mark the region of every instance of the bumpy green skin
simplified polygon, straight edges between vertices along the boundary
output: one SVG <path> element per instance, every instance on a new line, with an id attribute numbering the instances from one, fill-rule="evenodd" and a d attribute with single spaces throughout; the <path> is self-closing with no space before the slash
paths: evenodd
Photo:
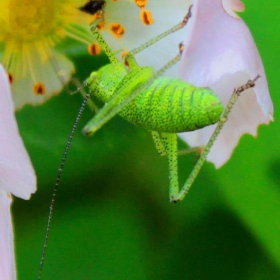
<path id="1" fill-rule="evenodd" d="M 208 88 L 199 88 L 179 79 L 161 77 L 156 79 L 132 101 L 121 110 L 120 116 L 132 123 L 153 131 L 172 133 L 182 132 L 195 130 L 217 122 L 223 110 L 223 106 L 220 100 L 214 92 Z M 106 65 L 97 72 L 93 73 L 88 82 L 91 90 L 104 102 L 109 102 L 112 97 L 119 94 L 122 91 L 128 91 L 126 96 L 145 82 L 152 77 L 153 73 L 151 67 L 143 67 L 136 71 L 132 71 L 127 75 L 125 71 L 122 72 L 118 71 L 110 65 Z M 118 103 L 122 102 L 124 98 L 121 98 Z"/>
<path id="2" fill-rule="evenodd" d="M 127 106 L 121 111 L 120 115 L 127 120 L 135 125 L 139 125 L 149 130 L 172 133 L 182 132 L 195 130 L 217 122 L 223 109 L 219 99 L 211 90 L 204 88 L 198 88 L 181 80 L 161 77 L 157 79 L 148 87 L 146 91 L 140 94 Z"/>

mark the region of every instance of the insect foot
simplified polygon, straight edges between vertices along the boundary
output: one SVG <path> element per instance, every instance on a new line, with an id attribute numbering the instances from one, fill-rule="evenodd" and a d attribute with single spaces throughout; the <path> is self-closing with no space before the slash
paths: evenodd
<path id="1" fill-rule="evenodd" d="M 194 5 L 190 5 L 187 15 L 185 16 L 182 22 L 182 26 L 185 26 L 192 15 L 191 11 L 193 6 Z"/>
<path id="2" fill-rule="evenodd" d="M 251 88 L 255 86 L 255 82 L 261 77 L 259 74 L 252 80 L 248 80 L 248 82 L 244 85 L 236 89 L 236 94 L 240 95 L 240 93 L 247 89 Z"/>

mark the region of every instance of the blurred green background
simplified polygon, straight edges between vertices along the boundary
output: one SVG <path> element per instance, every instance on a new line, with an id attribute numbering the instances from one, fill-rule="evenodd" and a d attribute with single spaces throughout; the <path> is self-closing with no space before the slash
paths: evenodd
<path id="1" fill-rule="evenodd" d="M 98 279 L 102 280 L 121 279 L 248 279 L 252 280 L 269 279 L 280 279 L 280 137 L 278 108 L 280 101 L 278 94 L 280 71 L 280 6 L 278 0 L 263 1 L 257 0 L 244 1 L 247 10 L 242 15 L 251 30 L 263 59 L 272 97 L 276 110 L 274 123 L 259 128 L 257 140 L 247 135 L 243 136 L 230 161 L 218 171 L 208 162 L 203 168 L 190 193 L 183 202 L 175 205 L 168 202 L 168 172 L 166 159 L 158 157 L 149 133 L 142 129 L 131 125 L 117 117 L 91 138 L 84 137 L 80 132 L 83 126 L 93 115 L 88 108 L 82 118 L 66 163 L 56 204 L 43 273 L 43 279 Z M 17 114 L 21 132 L 35 167 L 38 178 L 38 191 L 28 202 L 16 198 L 13 207 L 18 279 L 36 279 L 41 254 L 52 191 L 58 168 L 71 126 L 81 103 L 80 95 L 70 96 L 64 92 L 44 105 L 37 107 L 26 107 Z M 99 68 L 105 57 L 99 57 L 75 56 L 74 60 L 77 66 L 77 76 L 82 80 L 95 68 Z M 185 180 L 195 161 L 194 155 L 180 158 L 181 183 Z"/>

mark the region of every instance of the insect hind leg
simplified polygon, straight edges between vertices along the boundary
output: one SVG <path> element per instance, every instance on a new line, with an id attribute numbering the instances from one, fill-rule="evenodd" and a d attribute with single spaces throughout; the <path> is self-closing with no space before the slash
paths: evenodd
<path id="1" fill-rule="evenodd" d="M 170 183 L 169 188 L 169 193 L 170 201 L 175 201 L 173 200 L 177 198 L 180 191 L 179 187 L 178 172 L 178 166 L 177 145 L 177 137 L 176 133 L 158 133 L 158 136 L 164 146 L 166 155 L 168 160 L 169 172 L 169 179 Z"/>
<path id="2" fill-rule="evenodd" d="M 176 194 L 170 197 L 172 202 L 176 203 L 183 200 L 188 193 L 191 187 L 207 157 L 213 145 L 221 131 L 236 101 L 242 92 L 246 90 L 255 86 L 255 81 L 261 77 L 259 75 L 252 80 L 250 80 L 245 84 L 234 90 L 230 99 L 224 111 L 221 116 L 216 128 L 213 133 L 195 165 L 184 185 L 177 195 Z"/>
<path id="3" fill-rule="evenodd" d="M 159 133 L 155 131 L 153 131 L 151 132 L 154 143 L 156 148 L 158 152 L 161 156 L 165 156 L 167 155 L 166 150 L 164 143 L 161 138 Z"/>

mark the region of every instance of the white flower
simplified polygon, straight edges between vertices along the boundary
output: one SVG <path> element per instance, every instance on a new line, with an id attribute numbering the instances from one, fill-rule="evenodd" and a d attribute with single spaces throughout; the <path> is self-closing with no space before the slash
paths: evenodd
<path id="1" fill-rule="evenodd" d="M 1 257 L 0 268 L 0 279 L 15 280 L 16 278 L 15 260 L 14 256 L 13 233 L 11 218 L 10 207 L 12 201 L 11 197 L 8 193 L 1 189 L 0 190 L 0 226 L 1 224 L 0 231 L 0 253 Z"/>
<path id="2" fill-rule="evenodd" d="M 121 1 L 107 1 L 104 14 L 105 18 L 105 23 L 104 27 L 101 31 L 107 42 L 112 49 L 120 53 L 123 51 L 129 51 L 139 46 L 182 21 L 185 16 L 188 12 L 191 0 L 159 1 L 156 0 L 142 1 L 119 0 Z M 183 28 L 144 50 L 136 55 L 137 62 L 142 66 L 148 65 L 153 67 L 157 70 L 179 53 L 179 44 L 183 41 L 186 30 Z M 110 27 L 115 24 L 123 27 L 124 31 L 122 36 L 115 36 Z M 169 76 L 178 77 L 178 65 L 177 65 L 165 73 Z M 149 14 L 151 18 L 148 24 L 142 16 L 145 12 Z"/>
<path id="3" fill-rule="evenodd" d="M 193 4 L 193 15 L 189 25 L 189 31 L 186 36 L 185 47 L 180 67 L 180 76 L 187 81 L 198 86 L 207 86 L 213 89 L 219 96 L 225 105 L 229 99 L 233 89 L 245 83 L 248 79 L 252 79 L 259 74 L 261 77 L 256 83 L 255 87 L 243 93 L 235 105 L 223 129 L 211 150 L 206 160 L 213 162 L 217 168 L 224 164 L 230 157 L 241 136 L 245 133 L 257 136 L 257 128 L 260 124 L 269 123 L 273 118 L 273 105 L 269 93 L 265 74 L 261 59 L 256 46 L 249 30 L 246 25 L 232 10 L 242 11 L 244 8 L 244 4 L 237 0 L 195 0 Z M 196 131 L 180 134 L 181 137 L 192 147 L 206 145 L 216 125 Z"/>
<path id="4" fill-rule="evenodd" d="M 23 199 L 29 199 L 31 194 L 35 192 L 36 188 L 36 180 L 35 173 L 19 133 L 16 121 L 14 115 L 14 108 L 10 91 L 8 78 L 1 64 L 0 66 L 0 254 L 1 258 L 0 265 L 0 279 L 11 280 L 16 279 L 15 263 L 14 258 L 13 234 L 10 207 L 11 201 L 12 203 L 11 193 Z"/>
<path id="5" fill-rule="evenodd" d="M 58 93 L 65 83 L 69 81 L 71 75 L 74 71 L 74 67 L 71 61 L 62 54 L 57 48 L 64 39 L 69 38 L 88 44 L 92 43 L 92 36 L 89 29 L 89 16 L 78 9 L 85 4 L 86 0 L 19 0 L 0 0 L 0 39 L 2 56 L 0 60 L 8 72 L 12 86 L 13 97 L 16 109 L 20 108 L 25 104 L 38 104 L 42 103 L 53 95 Z"/>

